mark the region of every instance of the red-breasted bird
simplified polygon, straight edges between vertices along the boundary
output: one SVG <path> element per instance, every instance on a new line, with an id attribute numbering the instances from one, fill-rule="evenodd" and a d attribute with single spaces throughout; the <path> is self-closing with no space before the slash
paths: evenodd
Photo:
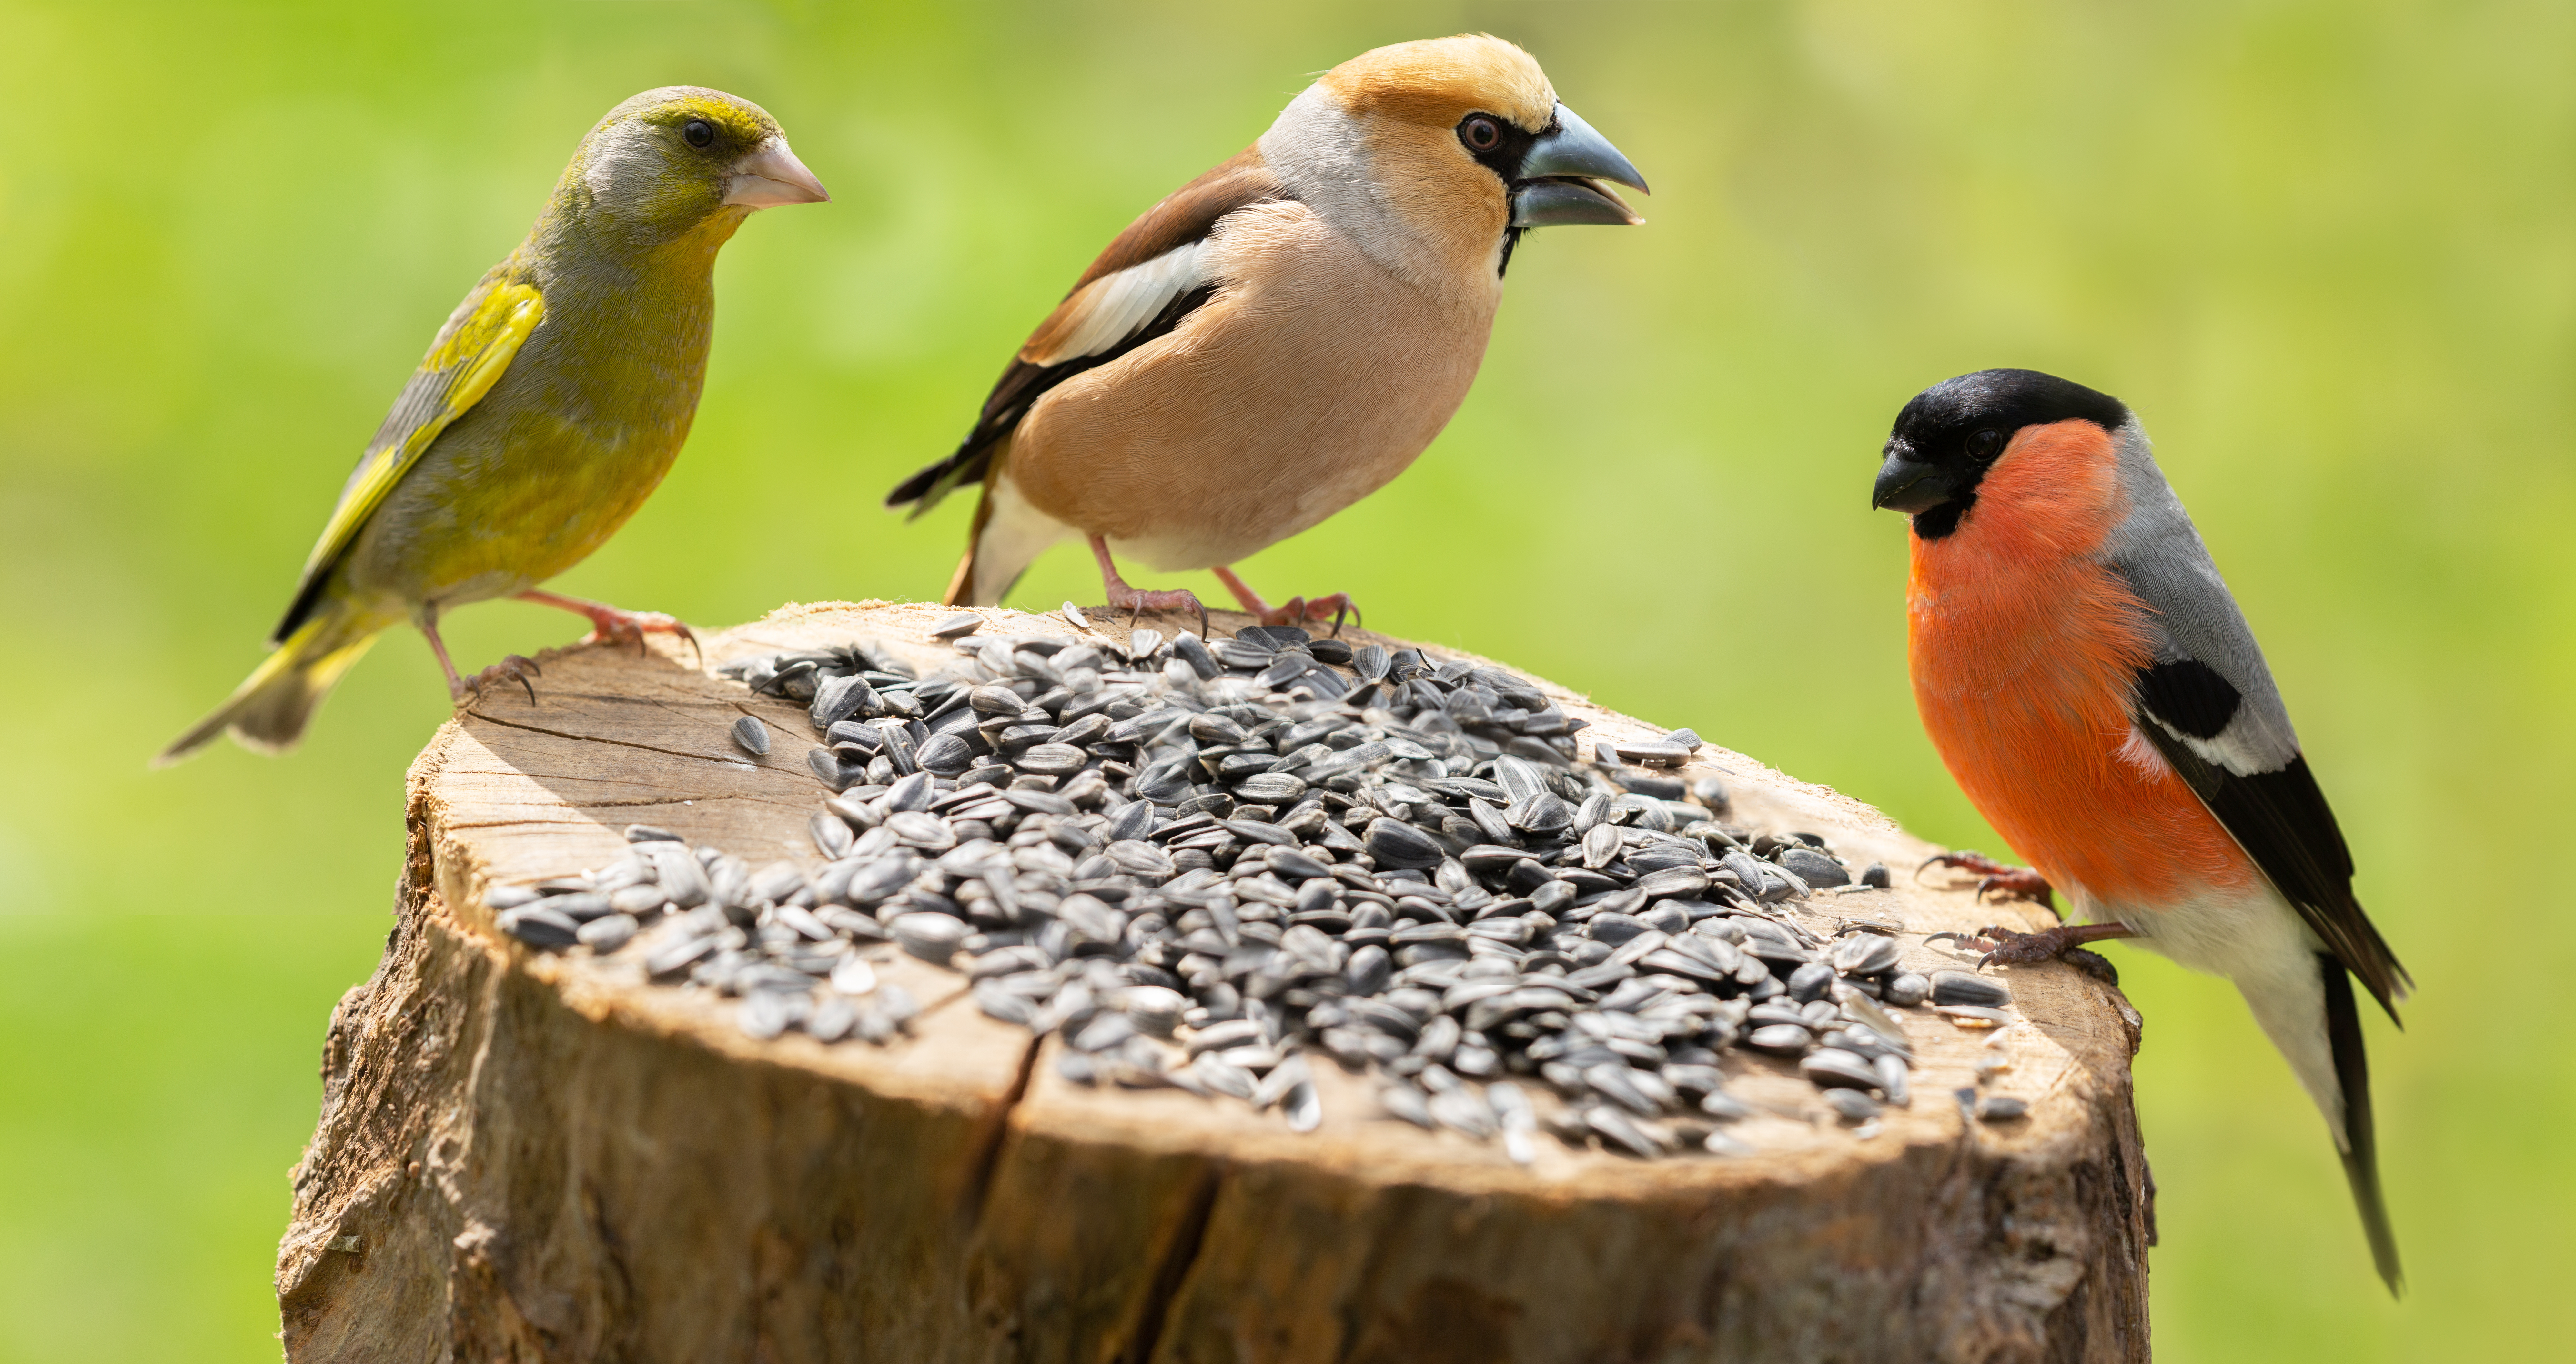
<path id="1" fill-rule="evenodd" d="M 996 604 L 1040 552 L 1063 539 L 1088 539 L 1112 605 L 1135 610 L 1198 609 L 1193 593 L 1137 591 L 1118 576 L 1112 552 L 1165 572 L 1212 568 L 1246 610 L 1271 623 L 1336 616 L 1350 605 L 1342 593 L 1270 607 L 1227 566 L 1321 521 L 1402 473 L 1458 409 L 1481 363 L 1516 242 L 1532 226 L 1640 221 L 1604 182 L 1646 188 L 1630 162 L 1559 101 L 1533 57 L 1505 40 L 1474 35 L 1385 46 L 1339 65 L 1298 96 L 1254 145 L 1165 198 L 1116 237 L 1017 353 L 956 453 L 908 478 L 887 500 L 920 514 L 966 483 L 984 484 L 967 551 L 944 598 L 949 604 Z"/>
<path id="2" fill-rule="evenodd" d="M 1988 930 L 1993 961 L 2038 961 L 2091 941 L 2130 937 L 2182 964 L 2230 978 L 2329 1122 L 2381 1276 L 2396 1290 L 2402 1273 L 2379 1182 L 2355 976 L 2389 1014 L 2413 984 L 2353 895 L 2353 859 L 2311 771 L 2254 636 L 2128 408 L 2110 396 L 2036 371 L 1998 369 L 1958 377 L 1919 394 L 1897 416 L 1872 501 L 1912 517 L 1909 658 L 1919 710 L 1936 747 L 1974 805 L 2046 882 L 1976 859 L 1956 859 L 2043 899 L 2050 884 L 2070 897 L 2070 923 L 2037 935 Z"/>
<path id="3" fill-rule="evenodd" d="M 826 201 L 826 190 L 794 155 L 776 121 L 754 104 L 709 88 L 667 87 L 638 94 L 611 110 L 583 140 L 525 241 L 477 283 L 441 329 L 352 474 L 270 642 L 274 651 L 226 701 L 161 752 L 154 765 L 179 761 L 227 730 L 248 748 L 271 753 L 295 744 L 328 691 L 383 630 L 409 616 L 427 636 L 456 699 L 504 676 L 524 683 L 536 665 L 515 655 L 472 679 L 460 678 L 436 629 L 443 611 L 506 595 L 579 612 L 593 622 L 592 639 L 642 639 L 646 632 L 687 633 L 676 620 L 534 590 L 595 551 L 639 508 L 679 455 L 700 397 L 712 325 L 714 256 L 750 213 L 766 206 Z"/>

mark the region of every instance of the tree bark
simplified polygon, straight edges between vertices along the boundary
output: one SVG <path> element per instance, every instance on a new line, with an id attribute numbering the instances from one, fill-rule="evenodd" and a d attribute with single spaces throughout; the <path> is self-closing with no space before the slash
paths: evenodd
<path id="1" fill-rule="evenodd" d="M 723 1001 L 645 982 L 635 961 L 531 951 L 496 932 L 484 889 L 600 866 L 624 854 L 623 826 L 651 822 L 760 861 L 814 855 L 804 828 L 822 793 L 803 763 L 805 715 L 692 666 L 658 640 L 653 653 L 588 646 L 545 656 L 538 701 L 496 690 L 443 727 L 409 774 L 409 847 L 383 963 L 335 1009 L 325 1048 L 322 1117 L 302 1163 L 276 1280 L 290 1360 L 1512 1361 L 2145 1360 L 2151 1196 L 2127 1075 L 2140 1023 L 2119 992 L 2056 964 L 2007 971 L 2021 1019 L 1997 1034 L 1965 1032 L 1925 1010 L 1898 1010 L 1918 1058 L 1913 1102 L 1865 1138 L 1835 1124 L 1789 1069 L 1751 1059 L 1732 1091 L 1778 1110 L 1735 1128 L 1757 1154 L 1640 1161 L 1542 1140 L 1538 1162 L 1384 1118 L 1364 1080 L 1316 1058 L 1325 1125 L 1298 1136 L 1276 1116 L 1168 1091 L 1087 1090 L 1055 1075 L 1053 1047 L 977 1012 L 959 975 L 904 958 L 886 968 L 926 1005 L 911 1037 L 886 1047 L 747 1038 Z M 1910 966 L 1954 966 L 1919 936 L 2037 913 L 1910 878 L 1931 849 L 1864 805 L 1711 746 L 1741 824 L 1817 832 L 1853 866 L 1880 860 L 1898 872 L 1895 890 L 1812 900 L 1811 914 L 1898 924 Z M 929 667 L 952 655 L 927 635 L 940 607 L 801 605 L 707 641 L 707 661 L 858 639 L 886 640 Z M 2010 1063 L 1985 1090 L 2029 1100 L 2024 1121 L 1971 1123 L 1950 1097 L 1998 1054 Z M 1547 686 L 1592 738 L 1662 733 Z M 742 713 L 760 714 L 781 740 L 758 762 L 732 746 L 727 727 Z M 995 611 L 992 630 L 1068 632 L 1063 620 Z"/>

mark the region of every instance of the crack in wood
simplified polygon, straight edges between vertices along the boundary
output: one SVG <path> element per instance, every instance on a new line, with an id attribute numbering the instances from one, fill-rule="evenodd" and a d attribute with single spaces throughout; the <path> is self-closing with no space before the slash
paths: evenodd
<path id="1" fill-rule="evenodd" d="M 467 714 L 475 718 L 495 725 L 577 742 L 593 742 L 623 746 L 699 762 L 708 762 L 763 771 L 777 771 L 782 769 L 757 767 L 729 757 L 719 757 L 664 748 L 658 746 L 596 734 L 579 734 L 501 719 L 484 712 L 469 710 Z"/>
<path id="2" fill-rule="evenodd" d="M 980 1225 L 992 1184 L 1008 1142 L 1012 1113 L 1026 1097 L 1045 1036 L 1040 1034 L 1031 1038 L 1024 1049 L 1013 1082 L 1000 1101 L 992 1120 L 992 1128 L 975 1160 L 967 1194 L 967 1220 L 970 1226 Z"/>
<path id="3" fill-rule="evenodd" d="M 1222 1183 L 1221 1166 L 1214 1161 L 1203 1166 L 1189 1204 L 1150 1284 L 1137 1329 L 1127 1348 L 1114 1357 L 1126 1364 L 1149 1364 L 1168 1322 L 1169 1313 L 1189 1273 L 1201 1255 Z"/>

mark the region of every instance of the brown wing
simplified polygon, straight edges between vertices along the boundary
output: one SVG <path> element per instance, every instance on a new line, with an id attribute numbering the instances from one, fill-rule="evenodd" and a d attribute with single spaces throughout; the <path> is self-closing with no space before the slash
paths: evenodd
<path id="1" fill-rule="evenodd" d="M 1135 220 L 1098 256 L 1055 310 L 1035 329 L 988 395 L 973 429 L 950 456 L 917 472 L 887 496 L 889 509 L 911 504 L 916 518 L 957 488 L 986 478 L 993 450 L 1044 392 L 1077 374 L 1109 362 L 1172 331 L 1187 314 L 1206 302 L 1221 284 L 1204 267 L 1197 252 L 1228 213 L 1286 196 L 1256 148 L 1249 148 L 1189 183 Z"/>

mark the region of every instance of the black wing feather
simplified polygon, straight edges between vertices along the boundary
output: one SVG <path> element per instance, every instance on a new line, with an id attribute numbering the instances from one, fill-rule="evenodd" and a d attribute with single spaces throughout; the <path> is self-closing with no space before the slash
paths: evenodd
<path id="1" fill-rule="evenodd" d="M 2143 679 L 2138 702 L 2147 717 L 2139 727 L 2342 964 L 2360 978 L 2394 1021 L 2394 1000 L 2413 983 L 2356 899 L 2349 884 L 2355 868 L 2347 845 L 2302 753 L 2276 770 L 2240 776 L 2204 759 L 2166 728 L 2183 729 L 2204 716 L 2161 716 Z"/>

